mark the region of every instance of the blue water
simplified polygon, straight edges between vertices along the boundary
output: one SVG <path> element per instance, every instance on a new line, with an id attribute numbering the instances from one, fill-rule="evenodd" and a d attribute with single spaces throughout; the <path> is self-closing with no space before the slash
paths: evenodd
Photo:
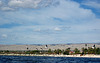
<path id="1" fill-rule="evenodd" d="M 100 63 L 100 58 L 76 58 L 74 57 L 75 58 L 71 57 L 50 57 L 40 56 L 42 57 L 38 56 L 0 56 L 0 63 Z"/>

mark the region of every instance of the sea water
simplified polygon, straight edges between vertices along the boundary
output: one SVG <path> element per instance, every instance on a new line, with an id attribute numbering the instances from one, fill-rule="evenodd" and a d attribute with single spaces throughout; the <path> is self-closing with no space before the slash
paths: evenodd
<path id="1" fill-rule="evenodd" d="M 40 56 L 0 56 L 0 63 L 100 63 L 100 58 L 86 58 L 72 57 L 54 57 Z"/>

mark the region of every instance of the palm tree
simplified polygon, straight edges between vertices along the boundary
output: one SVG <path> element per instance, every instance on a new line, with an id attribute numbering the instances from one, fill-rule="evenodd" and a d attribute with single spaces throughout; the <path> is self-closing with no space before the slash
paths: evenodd
<path id="1" fill-rule="evenodd" d="M 61 54 L 63 52 L 59 49 L 58 49 L 54 51 L 56 55 L 57 54 Z"/>
<path id="2" fill-rule="evenodd" d="M 41 49 L 41 53 L 43 53 L 43 48 L 39 48 Z"/>
<path id="3" fill-rule="evenodd" d="M 79 54 L 80 53 L 80 49 L 79 51 L 76 47 L 74 50 L 75 54 Z"/>
<path id="4" fill-rule="evenodd" d="M 51 49 L 49 49 L 48 52 L 50 55 L 52 53 Z"/>
<path id="5" fill-rule="evenodd" d="M 89 49 L 88 48 L 88 45 L 86 44 L 85 43 L 85 48 Z"/>
<path id="6" fill-rule="evenodd" d="M 70 49 L 71 48 L 67 48 L 63 53 L 65 55 L 69 55 Z"/>

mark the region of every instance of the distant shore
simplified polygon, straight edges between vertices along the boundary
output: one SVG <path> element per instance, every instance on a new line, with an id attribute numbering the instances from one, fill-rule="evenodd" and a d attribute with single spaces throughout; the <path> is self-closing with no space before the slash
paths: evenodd
<path id="1" fill-rule="evenodd" d="M 59 55 L 47 54 L 0 54 L 0 56 L 3 55 L 7 56 L 5 55 L 10 56 L 43 56 L 56 57 L 80 57 L 93 58 L 100 58 L 100 55 L 89 54 L 83 55 L 81 56 L 80 54 L 72 55 Z"/>

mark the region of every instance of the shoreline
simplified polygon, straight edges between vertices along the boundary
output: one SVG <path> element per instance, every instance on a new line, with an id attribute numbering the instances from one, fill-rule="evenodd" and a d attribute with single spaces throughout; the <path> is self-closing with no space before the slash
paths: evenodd
<path id="1" fill-rule="evenodd" d="M 0 54 L 0 56 L 4 55 L 5 56 L 42 56 L 55 57 L 77 57 L 90 58 L 100 58 L 100 55 L 88 54 L 80 56 L 80 54 L 72 55 L 60 55 L 48 54 Z"/>

